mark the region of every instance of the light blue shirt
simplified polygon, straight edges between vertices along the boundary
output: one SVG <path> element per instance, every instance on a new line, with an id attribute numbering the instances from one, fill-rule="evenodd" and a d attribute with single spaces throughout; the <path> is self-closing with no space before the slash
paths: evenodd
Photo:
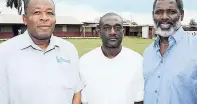
<path id="1" fill-rule="evenodd" d="M 25 34 L 15 37 L 1 44 L 0 45 L 0 104 L 72 104 L 73 97 L 74 93 L 78 92 L 84 88 L 84 84 L 82 82 L 80 78 L 79 71 L 79 59 L 76 48 L 69 42 L 60 38 L 53 36 L 51 37 L 49 45 L 46 50 L 42 50 L 41 48 L 34 44 L 34 43 L 26 31 Z"/>
<path id="2" fill-rule="evenodd" d="M 197 104 L 197 53 L 196 48 L 197 50 L 197 39 L 194 37 L 190 35 L 185 34 L 183 28 L 182 30 L 182 26 L 180 29 L 176 31 L 176 33 L 169 37 L 169 47 L 162 58 L 160 52 L 159 41 L 159 37 L 157 37 L 155 41 L 145 50 L 144 55 L 144 63 L 143 67 L 145 82 L 145 89 L 144 104 Z"/>

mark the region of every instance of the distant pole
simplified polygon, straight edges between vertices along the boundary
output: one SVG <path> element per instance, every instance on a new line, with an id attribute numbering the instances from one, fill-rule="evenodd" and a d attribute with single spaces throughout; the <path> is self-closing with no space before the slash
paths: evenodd
<path id="1" fill-rule="evenodd" d="M 84 27 L 84 36 L 82 37 L 85 37 L 86 30 L 85 29 L 85 24 Z"/>

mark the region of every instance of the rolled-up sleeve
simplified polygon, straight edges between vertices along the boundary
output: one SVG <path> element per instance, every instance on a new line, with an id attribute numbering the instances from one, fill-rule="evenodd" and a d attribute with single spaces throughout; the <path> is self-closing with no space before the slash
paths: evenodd
<path id="1" fill-rule="evenodd" d="M 76 78 L 76 85 L 74 89 L 75 94 L 76 93 L 79 92 L 84 89 L 85 85 L 84 81 L 80 74 L 80 69 L 79 58 L 78 53 L 75 47 L 72 48 L 74 48 L 73 52 L 74 54 L 73 58 L 74 56 L 73 60 L 74 60 L 73 64 L 75 71 L 76 69 L 76 75 L 77 73 Z"/>
<path id="2" fill-rule="evenodd" d="M 75 88 L 75 93 L 76 93 L 84 89 L 85 85 L 84 81 L 81 76 L 79 72 L 79 77 L 77 78 L 78 80 L 77 79 L 77 84 Z"/>
<path id="3" fill-rule="evenodd" d="M 9 104 L 8 91 L 8 80 L 5 64 L 3 52 L 0 51 L 0 104 Z"/>

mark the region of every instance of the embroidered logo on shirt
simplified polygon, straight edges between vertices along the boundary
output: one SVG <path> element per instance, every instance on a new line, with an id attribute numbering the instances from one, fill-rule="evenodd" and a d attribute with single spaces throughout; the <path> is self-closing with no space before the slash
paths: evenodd
<path id="1" fill-rule="evenodd" d="M 66 58 L 56 56 L 57 63 L 64 63 L 65 62 L 70 63 L 70 60 L 64 59 Z"/>

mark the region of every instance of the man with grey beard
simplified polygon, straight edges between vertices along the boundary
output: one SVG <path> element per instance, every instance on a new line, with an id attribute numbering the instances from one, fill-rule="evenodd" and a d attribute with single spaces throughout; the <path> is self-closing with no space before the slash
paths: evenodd
<path id="1" fill-rule="evenodd" d="M 184 15 L 183 4 L 182 0 L 155 0 L 153 6 L 153 19 L 155 24 L 156 32 L 158 35 L 156 39 L 145 51 L 143 57 L 144 57 L 143 64 L 144 77 L 145 85 L 144 104 L 197 104 L 197 57 L 196 53 L 197 53 L 196 49 L 197 42 L 196 38 L 190 35 L 186 35 L 181 25 L 181 21 L 183 20 Z"/>

